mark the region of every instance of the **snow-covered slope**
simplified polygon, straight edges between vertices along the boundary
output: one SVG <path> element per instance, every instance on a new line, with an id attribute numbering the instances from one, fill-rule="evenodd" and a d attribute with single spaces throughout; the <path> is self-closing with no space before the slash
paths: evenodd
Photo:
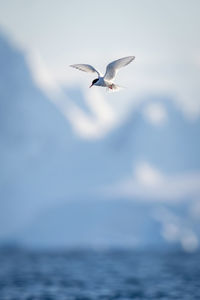
<path id="1" fill-rule="evenodd" d="M 114 145 L 122 153 L 131 157 L 134 164 L 136 164 L 138 160 L 145 160 L 161 169 L 165 172 L 177 173 L 183 171 L 200 170 L 200 161 L 199 157 L 200 149 L 200 141 L 198 137 L 200 133 L 200 119 L 191 120 L 184 117 L 182 113 L 175 105 L 175 101 L 169 97 L 161 96 L 157 96 L 153 97 L 151 96 L 141 102 L 141 103 L 128 117 L 119 129 L 112 133 L 112 138 Z"/>

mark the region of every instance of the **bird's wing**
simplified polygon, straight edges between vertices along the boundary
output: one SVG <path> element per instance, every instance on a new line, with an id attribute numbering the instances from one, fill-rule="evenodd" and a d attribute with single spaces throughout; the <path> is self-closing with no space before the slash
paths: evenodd
<path id="1" fill-rule="evenodd" d="M 106 72 L 104 76 L 104 79 L 108 81 L 113 80 L 116 75 L 119 69 L 127 65 L 135 59 L 135 56 L 128 56 L 114 61 L 108 64 L 106 68 Z"/>
<path id="2" fill-rule="evenodd" d="M 69 65 L 72 67 L 85 72 L 96 73 L 97 73 L 100 78 L 100 74 L 93 66 L 86 64 L 75 64 L 73 65 Z"/>

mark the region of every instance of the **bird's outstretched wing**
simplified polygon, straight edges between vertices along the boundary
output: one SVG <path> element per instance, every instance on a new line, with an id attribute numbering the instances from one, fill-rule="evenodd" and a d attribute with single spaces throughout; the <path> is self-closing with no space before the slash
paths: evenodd
<path id="1" fill-rule="evenodd" d="M 98 77 L 100 77 L 100 73 L 92 66 L 88 64 L 73 64 L 75 65 L 71 65 L 69 66 L 85 72 L 96 73 L 98 74 Z"/>
<path id="2" fill-rule="evenodd" d="M 108 64 L 106 68 L 106 72 L 104 76 L 104 79 L 108 81 L 113 80 L 116 75 L 119 69 L 127 65 L 135 59 L 135 56 L 128 56 L 114 61 Z"/>

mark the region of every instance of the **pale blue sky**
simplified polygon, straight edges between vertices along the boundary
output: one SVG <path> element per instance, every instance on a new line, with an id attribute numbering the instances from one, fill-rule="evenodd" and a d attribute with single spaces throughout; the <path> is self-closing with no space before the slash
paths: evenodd
<path id="1" fill-rule="evenodd" d="M 162 0 L 154 0 L 96 1 L 88 0 L 84 1 L 46 0 L 9 0 L 0 2 L 0 25 L 18 45 L 28 52 L 37 54 L 47 68 L 51 78 L 59 84 L 82 82 L 86 87 L 92 78 L 72 70 L 68 70 L 67 65 L 74 63 L 91 63 L 102 71 L 104 70 L 106 63 L 121 56 L 135 55 L 136 59 L 133 65 L 120 73 L 117 81 L 128 87 L 127 98 L 130 94 L 136 97 L 151 93 L 167 93 L 177 98 L 184 111 L 194 114 L 200 111 L 200 90 L 199 86 L 200 64 L 200 21 L 199 17 L 200 7 L 200 1 L 196 0 Z"/>

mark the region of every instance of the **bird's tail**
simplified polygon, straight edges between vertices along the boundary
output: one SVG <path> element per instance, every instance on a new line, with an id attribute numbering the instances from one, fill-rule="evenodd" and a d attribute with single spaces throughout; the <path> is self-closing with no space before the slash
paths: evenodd
<path id="1" fill-rule="evenodd" d="M 108 87 L 107 86 L 107 91 L 110 92 L 116 92 L 124 88 L 122 87 L 117 85 L 113 83 Z"/>

